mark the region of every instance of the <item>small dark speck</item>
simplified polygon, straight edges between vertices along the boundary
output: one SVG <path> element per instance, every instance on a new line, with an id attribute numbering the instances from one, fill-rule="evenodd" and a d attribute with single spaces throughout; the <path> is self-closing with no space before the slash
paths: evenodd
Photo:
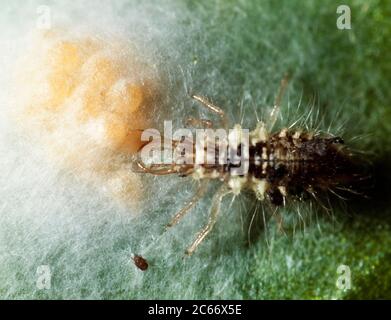
<path id="1" fill-rule="evenodd" d="M 132 259 L 133 259 L 134 263 L 136 266 L 138 268 L 143 271 L 146 271 L 148 268 L 148 264 L 147 260 L 143 258 L 144 257 L 138 255 L 134 255 Z"/>

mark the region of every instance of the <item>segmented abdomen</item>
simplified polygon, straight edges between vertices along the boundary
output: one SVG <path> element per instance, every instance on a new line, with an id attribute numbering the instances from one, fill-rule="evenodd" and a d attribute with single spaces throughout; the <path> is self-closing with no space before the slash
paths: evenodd
<path id="1" fill-rule="evenodd" d="M 283 205 L 285 197 L 293 197 L 302 199 L 309 194 L 314 195 L 321 191 L 332 190 L 337 186 L 350 188 L 357 171 L 348 149 L 344 147 L 342 138 L 328 136 L 314 135 L 310 132 L 290 131 L 285 129 L 281 131 L 271 135 L 264 141 L 260 141 L 249 147 L 249 167 L 248 176 L 252 188 L 262 201 L 266 196 L 274 205 Z"/>

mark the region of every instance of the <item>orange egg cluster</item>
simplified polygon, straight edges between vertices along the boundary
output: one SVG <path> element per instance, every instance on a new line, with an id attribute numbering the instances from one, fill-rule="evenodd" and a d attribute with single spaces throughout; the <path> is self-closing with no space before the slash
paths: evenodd
<path id="1" fill-rule="evenodd" d="M 33 49 L 19 66 L 17 83 L 18 97 L 18 104 L 23 109 L 18 115 L 23 130 L 35 133 L 48 151 L 48 156 L 56 162 L 71 168 L 79 174 L 98 179 L 103 189 L 114 194 L 119 194 L 128 199 L 134 199 L 139 196 L 140 184 L 139 178 L 129 170 L 129 156 L 141 147 L 139 130 L 149 125 L 145 115 L 151 106 L 151 93 L 154 86 L 154 77 L 147 64 L 142 63 L 130 44 L 124 41 L 91 37 L 74 37 L 51 31 L 36 37 L 33 43 Z"/>

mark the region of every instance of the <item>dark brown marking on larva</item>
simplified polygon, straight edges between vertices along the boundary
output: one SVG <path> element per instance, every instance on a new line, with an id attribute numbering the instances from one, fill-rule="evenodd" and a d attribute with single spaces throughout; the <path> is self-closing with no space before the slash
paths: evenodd
<path id="1" fill-rule="evenodd" d="M 132 259 L 133 259 L 134 263 L 138 269 L 143 270 L 141 271 L 145 271 L 147 270 L 149 265 L 146 259 L 141 256 L 137 255 L 134 255 Z"/>

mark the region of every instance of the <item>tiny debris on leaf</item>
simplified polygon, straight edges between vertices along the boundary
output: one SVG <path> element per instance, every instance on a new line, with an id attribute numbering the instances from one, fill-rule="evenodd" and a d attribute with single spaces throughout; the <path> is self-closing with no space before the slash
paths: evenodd
<path id="1" fill-rule="evenodd" d="M 134 255 L 132 258 L 137 268 L 143 271 L 145 271 L 147 270 L 149 265 L 148 264 L 147 260 L 143 258 L 144 257 L 138 255 Z"/>

